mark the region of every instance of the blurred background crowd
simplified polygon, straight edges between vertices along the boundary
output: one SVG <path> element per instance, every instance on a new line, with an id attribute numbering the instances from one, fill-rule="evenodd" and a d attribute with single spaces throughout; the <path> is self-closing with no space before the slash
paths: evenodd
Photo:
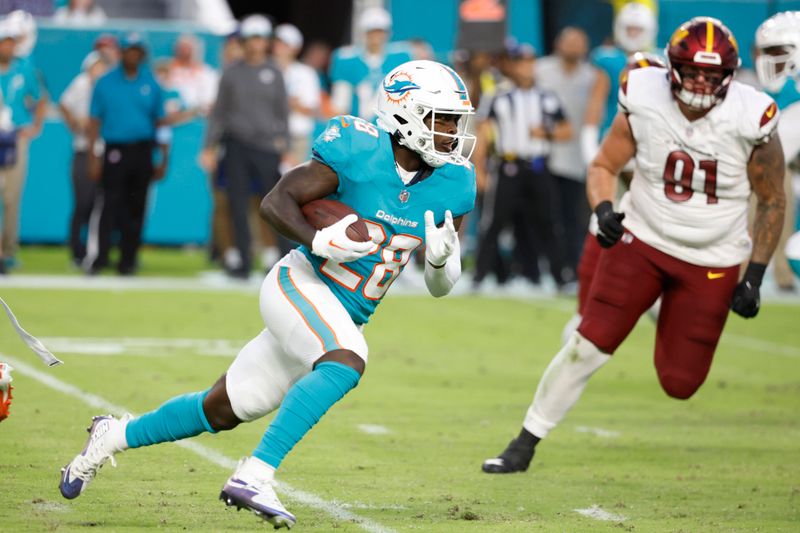
<path id="1" fill-rule="evenodd" d="M 478 177 L 479 202 L 462 229 L 464 263 L 473 274 L 473 287 L 528 283 L 566 292 L 572 291 L 590 212 L 584 189 L 586 169 L 612 119 L 619 76 L 633 51 L 660 52 L 671 31 L 694 15 L 716 16 L 729 26 L 741 44 L 742 82 L 757 83 L 751 69 L 754 33 L 759 23 L 779 10 L 800 9 L 800 2 L 755 0 L 729 4 L 721 1 L 465 0 L 422 1 L 334 0 L 321 4 L 308 0 L 276 3 L 205 0 L 0 0 L 0 187 L 2 191 L 1 272 L 24 271 L 17 251 L 27 244 L 68 245 L 70 264 L 91 276 L 107 270 L 122 275 L 137 274 L 141 245 L 205 247 L 210 265 L 239 280 L 272 265 L 292 246 L 259 220 L 256 206 L 286 169 L 309 158 L 312 141 L 333 115 L 352 114 L 373 121 L 377 85 L 388 71 L 409 59 L 435 59 L 451 65 L 463 76 L 478 112 L 471 125 L 480 137 L 472 158 Z M 772 90 L 782 108 L 800 99 L 794 80 Z M 793 291 L 794 281 L 780 257 L 774 274 L 780 288 Z"/>

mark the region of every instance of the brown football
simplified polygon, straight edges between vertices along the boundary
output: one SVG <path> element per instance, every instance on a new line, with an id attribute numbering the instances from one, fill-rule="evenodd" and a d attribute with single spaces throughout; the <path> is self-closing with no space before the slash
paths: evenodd
<path id="1" fill-rule="evenodd" d="M 329 226 L 335 223 L 350 214 L 354 214 L 359 215 L 351 207 L 339 201 L 326 199 L 318 199 L 304 204 L 301 209 L 304 216 L 310 225 L 319 230 Z M 361 242 L 365 242 L 370 240 L 368 229 L 364 221 L 359 217 L 357 221 L 352 224 L 347 228 L 346 235 L 354 241 Z"/>

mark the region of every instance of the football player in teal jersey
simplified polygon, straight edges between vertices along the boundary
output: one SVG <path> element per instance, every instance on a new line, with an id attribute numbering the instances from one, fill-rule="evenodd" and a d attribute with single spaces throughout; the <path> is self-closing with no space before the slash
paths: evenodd
<path id="1" fill-rule="evenodd" d="M 648 52 L 653 49 L 657 32 L 657 23 L 654 13 L 649 7 L 637 2 L 630 2 L 622 7 L 614 20 L 614 37 L 615 45 L 600 45 L 590 53 L 590 61 L 598 70 L 598 75 L 590 94 L 584 123 L 581 133 L 581 146 L 584 159 L 587 164 L 592 160 L 598 151 L 600 143 L 616 115 L 619 81 L 628 61 L 629 56 L 637 52 Z"/>
<path id="2" fill-rule="evenodd" d="M 800 243 L 800 231 L 792 236 L 800 227 L 800 220 L 797 216 L 798 199 L 793 192 L 793 182 L 797 177 L 800 160 L 800 11 L 787 11 L 777 13 L 763 22 L 756 30 L 754 47 L 755 57 L 754 63 L 759 82 L 765 90 L 775 101 L 781 114 L 781 119 L 778 128 L 788 168 L 784 183 L 787 200 L 783 231 L 778 246 L 773 257 L 774 277 L 778 288 L 784 291 L 794 291 L 796 286 L 795 277 L 798 261 L 790 259 L 794 253 L 788 244 L 791 238 L 793 243 Z"/>
<path id="3" fill-rule="evenodd" d="M 345 46 L 334 51 L 331 61 L 330 74 L 332 86 L 331 91 L 332 104 L 337 113 L 353 115 L 371 121 L 373 120 L 378 94 L 377 88 L 386 74 L 399 65 L 412 59 L 410 45 L 402 42 L 388 42 L 391 33 L 392 21 L 390 13 L 381 7 L 371 7 L 364 10 L 358 20 L 357 29 L 364 33 L 364 44 Z"/>
<path id="4" fill-rule="evenodd" d="M 461 273 L 458 229 L 462 216 L 472 209 L 476 191 L 474 170 L 468 160 L 475 138 L 467 132 L 467 120 L 474 110 L 462 80 L 450 67 L 431 61 L 410 61 L 393 70 L 381 83 L 377 125 L 353 116 L 335 116 L 313 145 L 313 159 L 288 171 L 262 202 L 261 215 L 281 233 L 302 244 L 275 265 L 262 284 L 259 307 L 266 327 L 242 349 L 228 370 L 210 389 L 173 398 L 151 412 L 136 418 L 94 417 L 86 447 L 62 471 L 60 487 L 65 498 L 79 497 L 102 464 L 123 450 L 232 429 L 242 422 L 254 421 L 277 409 L 278 413 L 250 457 L 245 457 L 225 484 L 220 497 L 229 505 L 250 509 L 277 527 L 292 526 L 296 519 L 280 502 L 273 489 L 274 474 L 284 457 L 332 405 L 358 384 L 367 363 L 368 347 L 361 330 L 417 247 L 425 243 L 425 282 L 432 296 L 448 295 Z M 357 242 L 347 237 L 345 229 L 357 219 L 351 214 L 323 230 L 315 230 L 302 215 L 301 205 L 319 198 L 335 199 L 352 207 L 366 222 L 373 241 Z"/>

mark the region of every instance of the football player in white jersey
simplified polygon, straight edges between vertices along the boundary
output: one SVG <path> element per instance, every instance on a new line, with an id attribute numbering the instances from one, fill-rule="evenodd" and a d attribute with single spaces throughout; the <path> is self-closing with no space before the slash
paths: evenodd
<path id="1" fill-rule="evenodd" d="M 774 101 L 764 93 L 731 80 L 740 62 L 735 38 L 719 20 L 699 16 L 683 24 L 675 32 L 667 45 L 668 68 L 643 68 L 630 71 L 619 92 L 619 112 L 587 174 L 587 193 L 599 221 L 598 239 L 604 246 L 580 326 L 547 367 L 519 434 L 499 456 L 484 461 L 483 472 L 503 473 L 527 470 L 538 441 L 548 435 L 579 398 L 590 376 L 607 362 L 644 312 L 661 296 L 662 302 L 655 342 L 655 367 L 663 390 L 672 398 L 687 399 L 705 382 L 729 309 L 746 318 L 755 317 L 760 307 L 759 286 L 782 229 L 785 201 L 783 189 L 784 157 L 777 132 L 778 111 Z M 621 212 L 615 212 L 612 204 L 619 170 L 635 156 L 635 168 L 631 186 L 621 202 Z M 757 205 L 752 240 L 747 230 L 748 196 L 756 195 Z M 742 281 L 738 277 L 740 264 L 750 259 Z"/>

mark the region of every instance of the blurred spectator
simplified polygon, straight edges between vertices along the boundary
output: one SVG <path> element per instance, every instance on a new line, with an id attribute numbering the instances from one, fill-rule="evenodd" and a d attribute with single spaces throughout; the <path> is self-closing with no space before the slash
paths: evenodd
<path id="1" fill-rule="evenodd" d="M 0 0 L 0 15 L 5 15 L 10 14 L 15 11 L 23 11 L 33 16 L 42 17 L 49 17 L 53 15 L 54 11 L 54 0 Z"/>
<path id="2" fill-rule="evenodd" d="M 536 78 L 540 87 L 556 94 L 560 97 L 567 120 L 572 124 L 581 124 L 586 112 L 586 104 L 596 76 L 596 71 L 586 60 L 588 49 L 588 37 L 580 28 L 566 27 L 559 33 L 555 43 L 555 54 L 536 61 Z M 574 271 L 577 267 L 586 228 L 591 213 L 586 196 L 585 185 L 587 167 L 582 156 L 579 138 L 575 135 L 566 142 L 554 143 L 548 163 L 558 189 L 560 205 L 555 208 L 564 230 L 566 262 Z"/>
<path id="3" fill-rule="evenodd" d="M 72 262 L 79 267 L 86 256 L 86 246 L 82 237 L 83 229 L 89 222 L 96 193 L 96 183 L 88 178 L 88 153 L 90 149 L 87 136 L 90 105 L 93 88 L 97 80 L 108 69 L 98 51 L 91 51 L 81 64 L 81 73 L 75 77 L 62 94 L 59 103 L 59 108 L 69 129 L 73 135 L 73 155 L 71 175 L 73 190 L 73 202 L 74 206 L 70 224 L 70 247 Z M 97 146 L 98 150 L 102 152 L 102 146 Z"/>
<path id="4" fill-rule="evenodd" d="M 310 157 L 311 136 L 314 129 L 314 119 L 320 106 L 320 90 L 319 79 L 314 69 L 297 61 L 297 57 L 303 45 L 303 37 L 299 30 L 291 24 L 281 24 L 276 28 L 273 49 L 273 55 L 279 67 L 283 73 L 289 100 L 290 111 L 289 118 L 289 131 L 291 138 L 291 148 L 289 164 L 293 166 L 305 161 Z"/>
<path id="5" fill-rule="evenodd" d="M 232 225 L 230 218 L 224 174 L 225 165 L 224 156 L 224 150 L 221 154 L 222 159 L 214 172 L 210 172 L 213 177 L 212 191 L 213 199 L 211 242 L 209 248 L 211 261 L 220 261 L 222 265 L 228 269 L 235 269 L 241 267 L 241 258 L 238 251 L 234 246 Z M 223 70 L 230 65 L 242 60 L 244 56 L 244 49 L 238 31 L 228 35 L 224 43 L 221 60 Z"/>
<path id="6" fill-rule="evenodd" d="M 301 61 L 315 70 L 318 74 L 321 91 L 329 93 L 331 88 L 331 82 L 328 74 L 330 65 L 332 52 L 331 48 L 327 43 L 320 41 L 311 41 L 306 47 L 301 57 Z"/>
<path id="7" fill-rule="evenodd" d="M 650 8 L 637 2 L 631 2 L 624 5 L 616 16 L 614 22 L 614 45 L 603 44 L 591 51 L 590 61 L 598 69 L 595 83 L 591 91 L 584 123 L 580 133 L 582 154 L 587 165 L 594 157 L 617 112 L 617 99 L 619 87 L 619 78 L 627 63 L 628 56 L 639 51 L 649 51 L 653 49 L 658 31 L 656 16 Z"/>
<path id="8" fill-rule="evenodd" d="M 0 22 L 0 94 L 2 101 L 0 112 L 0 186 L 2 190 L 3 214 L 2 245 L 6 267 L 15 266 L 15 257 L 19 244 L 19 210 L 24 181 L 27 173 L 28 153 L 29 142 L 40 134 L 47 103 L 46 95 L 43 91 L 39 80 L 29 62 L 15 56 L 16 40 L 19 36 L 20 27 L 7 18 Z"/>
<path id="9" fill-rule="evenodd" d="M 414 60 L 436 60 L 432 46 L 425 40 L 421 38 L 413 38 L 408 40 L 411 55 Z"/>
<path id="10" fill-rule="evenodd" d="M 411 55 L 405 43 L 387 43 L 392 25 L 391 15 L 385 9 L 378 7 L 371 7 L 364 10 L 358 20 L 358 29 L 365 34 L 365 46 L 352 45 L 340 48 L 334 52 L 331 68 L 332 92 L 332 103 L 336 114 L 351 114 L 372 122 L 377 101 L 377 88 L 383 79 L 393 68 L 411 59 Z"/>
<path id="11" fill-rule="evenodd" d="M 272 25 L 265 16 L 251 15 L 241 22 L 240 31 L 244 44 L 244 59 L 229 66 L 224 72 L 220 80 L 217 100 L 210 115 L 204 150 L 201 155 L 201 164 L 212 175 L 216 169 L 219 143 L 224 145 L 225 163 L 224 172 L 228 196 L 228 204 L 235 235 L 235 242 L 241 258 L 241 266 L 227 270 L 232 277 L 247 279 L 252 266 L 251 235 L 248 218 L 248 206 L 252 192 L 251 179 L 256 178 L 257 192 L 262 195 L 270 191 L 279 178 L 279 164 L 289 148 L 288 122 L 289 104 L 283 77 L 276 64 L 268 58 L 269 39 L 272 35 Z"/>
<path id="12" fill-rule="evenodd" d="M 100 53 L 107 67 L 116 66 L 120 59 L 120 52 L 118 40 L 113 35 L 107 34 L 102 34 L 94 40 L 94 49 Z"/>
<path id="13" fill-rule="evenodd" d="M 94 0 L 69 0 L 68 5 L 57 8 L 53 16 L 53 23 L 61 25 L 88 26 L 94 26 L 103 24 L 106 20 L 106 15 L 102 8 L 98 6 Z"/>
<path id="14" fill-rule="evenodd" d="M 186 106 L 191 109 L 198 108 L 204 116 L 209 112 L 215 100 L 219 79 L 217 72 L 203 61 L 203 48 L 202 41 L 196 36 L 189 34 L 179 36 L 174 48 L 174 56 L 166 80 L 166 86 L 177 90 Z"/>
<path id="15" fill-rule="evenodd" d="M 481 225 L 481 235 L 474 279 L 475 286 L 480 284 L 497 258 L 498 237 L 503 229 L 511 223 L 518 227 L 515 255 L 521 259 L 523 274 L 534 282 L 538 282 L 536 265 L 535 242 L 541 243 L 547 256 L 552 276 L 559 287 L 572 280 L 572 275 L 563 266 L 563 249 L 555 216 L 557 191 L 546 165 L 552 142 L 570 140 L 572 132 L 557 95 L 536 87 L 534 74 L 535 54 L 533 47 L 527 44 L 518 44 L 509 50 L 509 75 L 514 86 L 510 90 L 502 91 L 484 100 L 479 111 L 479 143 L 474 160 L 477 175 L 487 174 L 487 142 L 494 137 L 497 152 L 502 157 L 498 174 L 490 183 L 484 198 Z"/>
<path id="16" fill-rule="evenodd" d="M 12 30 L 16 37 L 15 55 L 19 58 L 25 58 L 29 60 L 36 43 L 38 34 L 36 22 L 32 14 L 22 9 L 17 9 L 8 14 L 6 19 L 13 29 Z"/>
<path id="17" fill-rule="evenodd" d="M 164 116 L 163 91 L 144 62 L 147 47 L 138 33 L 130 33 L 120 42 L 122 53 L 121 63 L 99 79 L 95 86 L 90 107 L 89 146 L 95 146 L 99 136 L 105 140 L 105 149 L 102 155 L 90 151 L 89 162 L 89 178 L 99 183 L 99 194 L 94 208 L 99 215 L 99 224 L 93 223 L 97 215 L 93 212 L 84 266 L 89 274 L 95 274 L 108 265 L 112 230 L 120 228 L 120 256 L 116 271 L 122 275 L 134 275 L 138 267 L 138 251 L 140 246 L 148 191 L 150 182 L 162 178 L 166 170 L 167 161 L 164 156 L 154 169 L 153 151 L 157 127 Z"/>

